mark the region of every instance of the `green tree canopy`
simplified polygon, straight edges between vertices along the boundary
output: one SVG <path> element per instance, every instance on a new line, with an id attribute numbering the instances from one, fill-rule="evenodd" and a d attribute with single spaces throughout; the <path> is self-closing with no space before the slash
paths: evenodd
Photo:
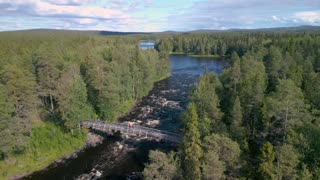
<path id="1" fill-rule="evenodd" d="M 200 77 L 198 85 L 197 85 L 195 90 L 192 95 L 191 99 L 197 108 L 197 112 L 201 121 L 199 121 L 200 128 L 202 137 L 203 136 L 208 135 L 213 128 L 214 127 L 221 123 L 220 121 L 222 116 L 222 112 L 220 111 L 219 104 L 219 98 L 216 92 L 216 87 L 220 85 L 220 83 L 216 76 L 207 72 L 205 72 L 205 74 Z"/>
<path id="2" fill-rule="evenodd" d="M 199 119 L 197 114 L 196 107 L 192 102 L 188 106 L 186 114 L 184 115 L 185 121 L 184 134 L 182 143 L 183 155 L 183 159 L 182 163 L 183 163 L 184 176 L 186 179 L 195 180 L 201 179 L 201 175 L 200 166 L 201 165 L 200 160 L 203 154 L 202 153 L 200 137 L 200 133 L 198 127 Z"/>
<path id="3" fill-rule="evenodd" d="M 274 166 L 275 154 L 273 150 L 273 147 L 271 143 L 268 142 L 264 144 L 263 145 L 260 149 L 260 152 L 258 157 L 259 159 L 259 166 L 258 168 L 259 178 L 264 179 L 275 179 L 275 171 Z"/>
<path id="4" fill-rule="evenodd" d="M 93 114 L 91 107 L 87 103 L 87 93 L 86 86 L 80 75 L 80 70 L 78 65 L 72 65 L 68 71 L 61 75 L 59 82 L 58 89 L 59 94 L 58 98 L 59 102 L 59 110 L 65 123 L 66 127 L 71 128 L 71 129 L 76 127 L 80 121 L 86 120 L 91 118 Z"/>
<path id="5" fill-rule="evenodd" d="M 276 154 L 275 152 L 277 162 L 276 164 L 277 178 L 280 179 L 296 179 L 297 177 L 297 168 L 299 161 L 298 153 L 294 148 L 292 145 L 285 144 L 280 147 L 281 148 L 276 149 Z"/>
<path id="6" fill-rule="evenodd" d="M 287 133 L 300 126 L 303 125 L 303 122 L 308 122 L 309 119 L 307 111 L 307 107 L 304 103 L 304 98 L 301 89 L 297 87 L 293 81 L 289 79 L 290 80 L 279 80 L 279 82 L 274 93 L 269 97 L 266 98 L 266 104 L 265 102 L 266 110 L 267 126 L 269 131 L 274 135 L 279 136 L 285 139 Z"/>
<path id="7" fill-rule="evenodd" d="M 149 152 L 149 162 L 144 169 L 143 174 L 144 174 L 144 178 L 148 180 L 168 180 L 177 178 L 179 174 L 179 166 L 178 168 L 179 163 L 177 159 L 175 159 L 175 155 L 172 151 L 169 155 L 157 150 L 153 151 L 153 150 Z"/>
<path id="8" fill-rule="evenodd" d="M 8 102 L 8 95 L 5 88 L 1 83 L 0 85 L 0 160 L 5 158 L 5 157 L 10 150 L 14 147 L 15 143 L 13 135 L 11 131 L 12 131 L 12 122 L 13 124 L 12 113 L 14 112 L 14 108 L 13 105 Z"/>

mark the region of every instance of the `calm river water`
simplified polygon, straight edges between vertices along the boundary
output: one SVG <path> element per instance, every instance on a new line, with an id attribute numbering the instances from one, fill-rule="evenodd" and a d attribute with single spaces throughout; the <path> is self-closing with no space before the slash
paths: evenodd
<path id="1" fill-rule="evenodd" d="M 139 179 L 139 173 L 143 171 L 144 165 L 148 160 L 148 154 L 149 150 L 159 149 L 165 151 L 176 150 L 178 146 L 170 144 L 143 140 L 136 141 L 135 139 L 123 139 L 120 137 L 107 137 L 101 145 L 89 148 L 77 154 L 77 156 L 60 163 L 53 163 L 47 169 L 36 172 L 22 179 L 51 179 L 55 180 L 72 179 L 78 179 L 95 170 L 102 172 L 101 179 Z M 130 113 L 123 117 L 119 118 L 119 121 L 133 121 L 142 125 L 178 133 L 180 132 L 180 128 L 178 120 L 180 114 L 185 108 L 187 104 L 187 98 L 190 88 L 196 83 L 198 78 L 204 71 L 206 67 L 210 72 L 221 73 L 224 67 L 224 63 L 220 60 L 209 58 L 196 58 L 183 55 L 174 55 L 169 57 L 171 62 L 170 69 L 171 76 L 168 78 L 155 83 L 153 88 L 148 95 L 143 98 Z"/>

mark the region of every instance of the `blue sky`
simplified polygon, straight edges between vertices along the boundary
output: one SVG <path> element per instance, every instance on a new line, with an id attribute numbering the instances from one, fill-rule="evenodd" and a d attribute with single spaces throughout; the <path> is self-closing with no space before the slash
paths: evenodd
<path id="1" fill-rule="evenodd" d="M 137 31 L 150 32 L 171 30 L 180 31 L 186 31 L 198 29 L 211 29 L 252 28 L 283 27 L 305 25 L 315 25 L 320 26 L 320 0 L 222 0 L 117 0 L 0 0 L 0 31 L 41 28 L 60 29 L 93 30 L 124 31 Z"/>

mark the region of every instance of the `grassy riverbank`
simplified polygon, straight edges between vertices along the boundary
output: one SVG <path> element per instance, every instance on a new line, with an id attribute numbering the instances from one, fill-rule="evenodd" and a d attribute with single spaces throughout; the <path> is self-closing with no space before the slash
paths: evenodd
<path id="1" fill-rule="evenodd" d="M 64 156 L 72 153 L 83 146 L 84 142 L 86 138 L 86 133 L 79 133 L 76 135 L 63 131 L 60 127 L 55 125 L 51 123 L 44 123 L 32 128 L 32 133 L 31 138 L 26 148 L 25 153 L 20 155 L 16 155 L 10 154 L 10 157 L 4 161 L 0 161 L 0 179 L 8 179 L 13 176 L 39 170 L 44 168 L 56 160 Z"/>
<path id="2" fill-rule="evenodd" d="M 221 58 L 221 56 L 219 55 L 213 55 L 211 54 L 203 55 L 192 54 L 188 55 L 188 56 L 200 58 Z"/>
<path id="3" fill-rule="evenodd" d="M 186 55 L 186 53 L 182 52 L 170 52 L 170 55 Z"/>
<path id="4" fill-rule="evenodd" d="M 171 52 L 170 55 L 186 55 L 191 57 L 202 58 L 221 58 L 221 57 L 220 55 L 204 54 L 202 55 L 190 53 L 187 54 L 183 52 Z"/>

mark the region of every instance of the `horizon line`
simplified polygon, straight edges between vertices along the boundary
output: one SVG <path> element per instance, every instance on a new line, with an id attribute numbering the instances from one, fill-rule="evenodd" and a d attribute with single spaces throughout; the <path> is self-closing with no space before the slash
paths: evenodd
<path id="1" fill-rule="evenodd" d="M 96 32 L 105 32 L 124 33 L 136 33 L 134 34 L 141 33 L 158 33 L 173 32 L 182 33 L 186 32 L 203 31 L 218 31 L 243 30 L 254 30 L 271 29 L 275 29 L 286 28 L 290 29 L 290 28 L 309 27 L 313 27 L 320 28 L 320 26 L 316 25 L 299 25 L 297 26 L 279 26 L 271 27 L 251 28 L 233 28 L 213 29 L 207 28 L 188 30 L 174 30 L 154 31 L 120 31 L 114 30 L 116 31 L 110 30 L 105 30 L 85 29 L 69 29 L 51 28 L 53 29 L 47 28 L 39 28 L 27 29 L 7 30 L 1 31 L 0 29 L 0 32 L 13 32 L 24 31 L 43 30 L 64 31 L 70 31 L 89 32 L 89 31 Z"/>

